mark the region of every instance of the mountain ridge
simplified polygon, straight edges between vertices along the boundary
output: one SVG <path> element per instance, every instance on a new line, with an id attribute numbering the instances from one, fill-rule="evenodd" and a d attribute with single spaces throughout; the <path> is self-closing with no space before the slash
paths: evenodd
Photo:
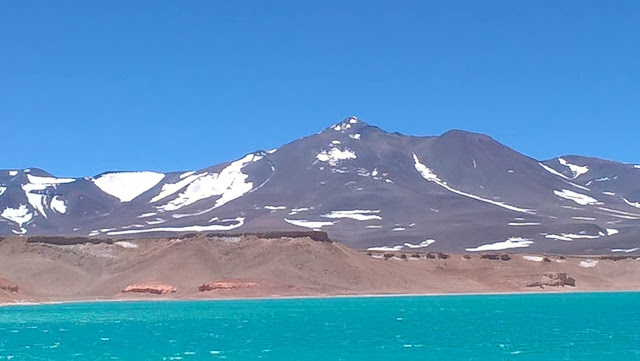
<path id="1" fill-rule="evenodd" d="M 91 177 L 69 178 L 56 177 L 38 168 L 0 170 L 0 234 L 53 235 L 77 235 L 99 237 L 134 237 L 198 231 L 241 231 L 252 232 L 321 229 L 337 240 L 358 248 L 406 248 L 417 247 L 447 251 L 472 251 L 481 247 L 508 250 L 521 249 L 580 253 L 631 250 L 640 244 L 640 166 L 580 156 L 562 156 L 542 161 L 523 155 L 485 134 L 454 129 L 437 136 L 411 136 L 387 132 L 352 116 L 315 134 L 292 141 L 272 150 L 255 150 L 237 159 L 196 170 L 166 172 L 142 171 L 107 171 Z"/>

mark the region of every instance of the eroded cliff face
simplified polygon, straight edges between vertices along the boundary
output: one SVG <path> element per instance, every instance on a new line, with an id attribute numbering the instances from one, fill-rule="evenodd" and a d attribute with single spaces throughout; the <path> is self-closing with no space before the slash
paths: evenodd
<path id="1" fill-rule="evenodd" d="M 199 286 L 198 290 L 201 292 L 213 291 L 222 290 L 234 290 L 253 287 L 256 286 L 256 282 L 245 281 L 241 280 L 235 280 L 231 279 L 229 280 L 220 280 L 208 282 Z"/>
<path id="2" fill-rule="evenodd" d="M 165 283 L 159 282 L 142 282 L 138 283 L 132 284 L 124 288 L 121 292 L 124 293 L 135 293 L 150 294 L 161 295 L 173 293 L 177 292 L 177 288 L 171 285 Z"/>
<path id="3" fill-rule="evenodd" d="M 537 287 L 541 288 L 550 287 L 563 287 L 567 286 L 574 287 L 576 286 L 576 280 L 565 273 L 559 272 L 561 273 L 546 273 L 540 276 L 540 280 L 527 284 L 527 287 Z"/>

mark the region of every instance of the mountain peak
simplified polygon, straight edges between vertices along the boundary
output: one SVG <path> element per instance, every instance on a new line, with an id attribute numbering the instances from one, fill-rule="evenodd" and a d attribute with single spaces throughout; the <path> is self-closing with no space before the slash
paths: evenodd
<path id="1" fill-rule="evenodd" d="M 326 129 L 331 129 L 335 131 L 342 132 L 349 130 L 353 131 L 368 126 L 368 124 L 362 121 L 356 116 L 350 116 Z"/>

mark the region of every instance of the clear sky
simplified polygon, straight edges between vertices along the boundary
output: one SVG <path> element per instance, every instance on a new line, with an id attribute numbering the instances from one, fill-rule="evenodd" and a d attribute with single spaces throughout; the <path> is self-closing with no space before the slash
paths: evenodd
<path id="1" fill-rule="evenodd" d="M 545 1 L 373 1 L 326 0 L 320 1 L 140 1 L 34 1 L 0 0 L 0 168 L 39 167 L 60 176 L 87 176 L 106 170 L 172 170 L 195 169 L 230 160 L 257 149 L 269 149 L 318 131 L 351 115 L 389 131 L 415 135 L 436 135 L 453 128 L 485 133 L 522 153 L 542 160 L 563 154 L 582 154 L 629 162 L 640 162 L 640 1 L 563 0 Z"/>

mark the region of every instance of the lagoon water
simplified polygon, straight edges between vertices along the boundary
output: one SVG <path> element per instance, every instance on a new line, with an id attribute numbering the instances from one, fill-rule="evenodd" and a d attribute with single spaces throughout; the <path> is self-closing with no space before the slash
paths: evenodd
<path id="1" fill-rule="evenodd" d="M 128 302 L 0 307 L 0 360 L 312 360 L 640 360 L 640 293 L 590 293 L 586 294 L 551 294 L 464 296 L 350 298 L 171 302 Z"/>

